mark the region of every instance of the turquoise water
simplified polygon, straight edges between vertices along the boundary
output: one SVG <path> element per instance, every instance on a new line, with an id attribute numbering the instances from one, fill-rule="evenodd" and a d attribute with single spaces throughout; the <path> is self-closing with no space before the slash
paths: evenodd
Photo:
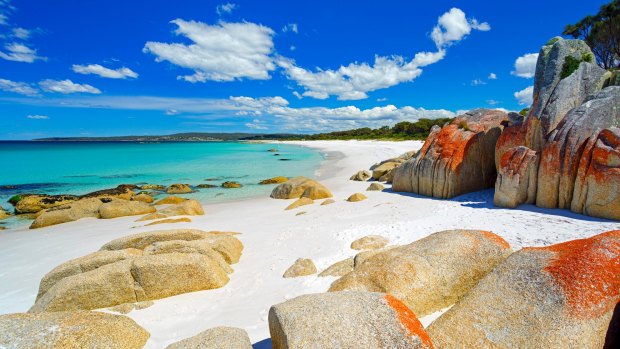
<path id="1" fill-rule="evenodd" d="M 181 195 L 197 199 L 204 203 L 217 202 L 266 195 L 272 190 L 272 185 L 257 185 L 260 180 L 277 176 L 312 176 L 324 158 L 321 153 L 302 146 L 227 142 L 141 143 L 127 142 L 0 142 L 0 157 L 4 165 L 0 175 L 0 203 L 6 209 L 12 208 L 6 201 L 13 195 L 21 193 L 84 194 L 92 191 L 115 187 L 120 184 L 156 184 L 169 185 L 175 183 L 220 185 L 224 181 L 237 181 L 244 186 L 239 189 L 226 189 L 220 188 L 200 189 L 195 193 Z M 268 151 L 273 148 L 278 149 L 279 157 Z"/>

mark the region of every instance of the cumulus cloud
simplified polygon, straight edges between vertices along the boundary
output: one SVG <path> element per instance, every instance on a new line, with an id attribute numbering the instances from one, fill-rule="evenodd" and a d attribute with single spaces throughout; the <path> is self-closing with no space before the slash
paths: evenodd
<path id="1" fill-rule="evenodd" d="M 29 84 L 22 82 L 16 82 L 9 80 L 4 79 L 0 79 L 0 90 L 19 94 L 29 96 L 34 96 L 38 95 L 38 89 L 34 88 Z"/>
<path id="2" fill-rule="evenodd" d="M 497 75 L 494 73 L 490 73 L 488 77 L 489 80 L 495 80 L 497 79 Z"/>
<path id="3" fill-rule="evenodd" d="M 110 69 L 102 66 L 98 64 L 92 64 L 88 65 L 73 65 L 72 70 L 77 73 L 86 75 L 90 74 L 94 74 L 105 78 L 120 79 L 133 78 L 137 78 L 138 74 L 128 68 L 124 67 L 116 69 Z"/>
<path id="4" fill-rule="evenodd" d="M 85 84 L 81 84 L 75 83 L 68 79 L 64 80 L 56 80 L 48 79 L 40 82 L 39 85 L 44 91 L 64 94 L 79 93 L 100 94 L 101 92 L 100 90 L 90 85 Z"/>
<path id="5" fill-rule="evenodd" d="M 303 96 L 319 99 L 326 99 L 330 96 L 336 96 L 340 100 L 358 100 L 368 98 L 368 92 L 386 88 L 414 80 L 422 74 L 421 68 L 436 63 L 445 57 L 447 47 L 466 37 L 473 30 L 490 30 L 488 23 L 480 23 L 474 19 L 467 19 L 464 12 L 457 8 L 453 8 L 438 18 L 438 23 L 433 30 L 431 37 L 436 44 L 437 52 L 418 52 L 410 61 L 401 56 L 375 56 L 374 63 L 352 63 L 334 70 L 330 69 L 319 69 L 312 71 L 298 66 L 294 60 L 280 56 L 276 58 L 276 64 L 283 69 L 287 78 L 293 80 L 305 89 Z"/>
<path id="6" fill-rule="evenodd" d="M 216 13 L 221 16 L 222 15 L 226 13 L 232 13 L 233 10 L 239 7 L 237 6 L 239 5 L 232 3 L 224 3 L 226 4 L 221 4 L 216 6 Z"/>
<path id="7" fill-rule="evenodd" d="M 20 43 L 10 43 L 5 45 L 5 51 L 0 51 L 0 58 L 11 61 L 30 63 L 32 63 L 38 60 L 47 60 L 47 58 L 38 56 L 36 50 L 32 49 L 25 45 Z"/>
<path id="8" fill-rule="evenodd" d="M 171 22 L 179 27 L 174 32 L 191 40 L 194 44 L 147 42 L 143 51 L 155 55 L 157 62 L 167 61 L 178 66 L 194 70 L 194 74 L 178 77 L 189 82 L 222 81 L 231 81 L 246 78 L 250 79 L 263 80 L 270 78 L 270 74 L 275 68 L 271 55 L 274 47 L 273 40 L 274 31 L 267 27 L 252 23 L 231 23 L 221 22 L 215 25 L 210 25 L 200 22 L 177 19 Z"/>
<path id="9" fill-rule="evenodd" d="M 28 119 L 41 120 L 45 120 L 49 119 L 49 117 L 44 115 L 29 115 L 25 117 Z"/>
<path id="10" fill-rule="evenodd" d="M 282 28 L 282 32 L 292 32 L 296 34 L 298 33 L 298 27 L 297 23 L 289 23 Z"/>
<path id="11" fill-rule="evenodd" d="M 515 92 L 514 95 L 520 105 L 530 106 L 533 102 L 533 86 L 530 86 L 522 90 Z"/>
<path id="12" fill-rule="evenodd" d="M 535 73 L 536 65 L 539 53 L 529 53 L 517 58 L 514 65 L 515 70 L 511 72 L 513 75 L 524 78 L 530 78 L 534 77 Z"/>

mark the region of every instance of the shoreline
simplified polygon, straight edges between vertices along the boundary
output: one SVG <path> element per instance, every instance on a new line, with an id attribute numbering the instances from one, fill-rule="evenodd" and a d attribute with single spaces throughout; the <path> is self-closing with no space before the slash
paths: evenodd
<path id="1" fill-rule="evenodd" d="M 231 326 L 246 329 L 253 343 L 258 343 L 269 337 L 267 315 L 270 306 L 306 293 L 325 292 L 336 278 L 312 276 L 289 279 L 281 278 L 284 271 L 298 258 L 312 258 L 319 272 L 334 263 L 357 254 L 349 247 L 352 240 L 374 234 L 388 238 L 391 245 L 407 244 L 439 231 L 456 228 L 489 230 L 505 238 L 515 250 L 525 246 L 543 246 L 620 228 L 620 223 L 579 215 L 563 210 L 548 210 L 526 205 L 514 210 L 493 207 L 493 190 L 480 191 L 448 200 L 440 200 L 409 194 L 393 193 L 390 189 L 380 192 L 366 192 L 369 183 L 349 181 L 351 175 L 380 161 L 420 147 L 423 142 L 351 141 L 298 141 L 288 143 L 311 147 L 329 155 L 318 169 L 320 181 L 333 192 L 335 204 L 320 207 L 319 202 L 290 211 L 283 211 L 293 200 L 277 200 L 265 197 L 204 205 L 205 216 L 191 216 L 192 222 L 146 227 L 135 221 L 138 217 L 126 217 L 109 220 L 88 219 L 35 230 L 6 231 L 0 234 L 0 264 L 4 266 L 0 278 L 0 313 L 24 312 L 33 304 L 41 277 L 60 263 L 95 251 L 110 240 L 139 232 L 185 228 L 240 232 L 239 238 L 245 246 L 240 263 L 232 265 L 234 271 L 228 284 L 220 289 L 189 293 L 158 300 L 149 308 L 126 314 L 152 334 L 145 348 L 158 348 L 216 326 Z M 368 195 L 368 200 L 355 203 L 345 202 L 346 197 L 356 192 Z M 420 320 L 427 326 L 438 314 L 434 314 Z"/>

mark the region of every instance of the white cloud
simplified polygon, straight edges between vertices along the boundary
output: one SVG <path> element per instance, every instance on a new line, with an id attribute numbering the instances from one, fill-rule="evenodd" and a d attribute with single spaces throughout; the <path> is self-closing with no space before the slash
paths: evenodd
<path id="1" fill-rule="evenodd" d="M 437 26 L 435 26 L 431 34 L 431 37 L 438 48 L 443 48 L 461 40 L 471 33 L 472 29 L 483 31 L 488 31 L 491 29 L 489 24 L 485 22 L 480 23 L 475 19 L 467 19 L 465 13 L 461 10 L 457 8 L 453 8 L 439 17 Z"/>
<path id="2" fill-rule="evenodd" d="M 8 23 L 8 17 L 6 15 L 2 14 L 0 14 L 0 25 L 7 25 Z"/>
<path id="3" fill-rule="evenodd" d="M 194 70 L 194 75 L 180 76 L 179 78 L 191 82 L 204 82 L 208 80 L 219 81 L 231 81 L 244 78 L 261 80 L 270 79 L 270 74 L 275 68 L 271 55 L 274 47 L 272 38 L 275 33 L 270 28 L 252 23 L 231 23 L 221 22 L 215 25 L 210 25 L 199 22 L 177 19 L 171 22 L 178 26 L 175 34 L 184 36 L 193 41 L 193 44 L 150 42 L 146 43 L 143 51 L 155 55 L 158 62 L 167 61 L 178 66 Z"/>
<path id="4" fill-rule="evenodd" d="M 382 102 L 387 101 L 387 98 L 379 98 L 378 97 L 377 102 Z"/>
<path id="5" fill-rule="evenodd" d="M 500 104 L 500 102 L 496 100 L 490 99 L 486 101 L 487 103 L 488 104 L 492 106 L 499 104 Z"/>
<path id="6" fill-rule="evenodd" d="M 25 117 L 28 119 L 41 120 L 45 120 L 49 119 L 49 117 L 44 115 L 29 115 Z"/>
<path id="7" fill-rule="evenodd" d="M 263 125 L 261 120 L 257 119 L 252 119 L 254 120 L 250 123 L 246 123 L 245 126 L 252 129 L 259 130 L 267 130 L 268 128 L 267 126 Z"/>
<path id="8" fill-rule="evenodd" d="M 535 73 L 536 65 L 539 53 L 530 53 L 517 58 L 514 65 L 516 69 L 510 73 L 523 78 L 530 78 L 534 77 Z"/>
<path id="9" fill-rule="evenodd" d="M 11 31 L 13 31 L 13 36 L 20 39 L 25 40 L 29 38 L 31 34 L 31 31 L 23 28 L 15 28 Z"/>
<path id="10" fill-rule="evenodd" d="M 47 58 L 38 56 L 36 50 L 30 48 L 23 44 L 17 43 L 10 43 L 5 46 L 5 50 L 9 52 L 0 51 L 0 58 L 11 61 L 30 63 L 32 63 L 37 60 L 47 60 Z"/>
<path id="11" fill-rule="evenodd" d="M 54 80 L 48 79 L 40 82 L 39 85 L 43 90 L 49 92 L 66 94 L 77 93 L 82 93 L 99 94 L 102 92 L 100 90 L 90 85 L 85 84 L 81 84 L 75 83 L 68 79 L 64 80 Z"/>
<path id="12" fill-rule="evenodd" d="M 282 28 L 282 32 L 292 32 L 296 34 L 298 33 L 298 27 L 297 23 L 289 23 Z"/>
<path id="13" fill-rule="evenodd" d="M 303 97 L 299 92 L 295 91 L 293 91 L 293 95 L 299 99 L 302 99 Z"/>
<path id="14" fill-rule="evenodd" d="M 494 73 L 490 73 L 488 77 L 489 80 L 495 80 L 497 79 L 497 75 Z"/>
<path id="15" fill-rule="evenodd" d="M 514 95 L 520 105 L 524 105 L 529 106 L 533 103 L 533 86 L 530 86 L 520 91 L 515 92 Z"/>
<path id="16" fill-rule="evenodd" d="M 439 17 L 437 26 L 433 30 L 431 36 L 437 46 L 437 52 L 418 52 L 410 62 L 401 56 L 375 56 L 374 64 L 364 63 L 352 63 L 334 70 L 317 68 L 314 72 L 298 66 L 293 60 L 283 57 L 276 57 L 276 64 L 283 69 L 286 76 L 304 88 L 303 96 L 312 97 L 318 99 L 326 99 L 333 95 L 340 100 L 356 100 L 368 98 L 368 92 L 391 87 L 403 83 L 413 81 L 423 73 L 421 68 L 435 63 L 443 59 L 446 54 L 446 48 L 452 44 L 466 37 L 473 30 L 490 30 L 490 26 L 486 23 L 480 23 L 473 19 L 467 19 L 463 11 L 454 8 Z"/>
<path id="17" fill-rule="evenodd" d="M 487 85 L 486 84 L 488 83 L 480 79 L 475 79 L 471 81 L 471 86 Z"/>
<path id="18" fill-rule="evenodd" d="M 238 8 L 238 5 L 233 3 L 224 3 L 226 4 L 221 4 L 216 6 L 216 10 L 217 14 L 221 16 L 222 14 L 227 13 L 231 13 L 234 9 Z"/>
<path id="19" fill-rule="evenodd" d="M 20 82 L 16 82 L 9 80 L 4 79 L 0 79 L 0 90 L 24 95 L 29 96 L 34 96 L 38 95 L 38 90 L 34 88 L 30 85 L 26 83 Z"/>
<path id="20" fill-rule="evenodd" d="M 72 68 L 73 71 L 80 74 L 94 74 L 105 78 L 120 79 L 133 78 L 137 78 L 138 74 L 128 68 L 124 67 L 116 69 L 110 69 L 102 66 L 98 64 L 91 64 L 89 65 L 73 65 Z"/>

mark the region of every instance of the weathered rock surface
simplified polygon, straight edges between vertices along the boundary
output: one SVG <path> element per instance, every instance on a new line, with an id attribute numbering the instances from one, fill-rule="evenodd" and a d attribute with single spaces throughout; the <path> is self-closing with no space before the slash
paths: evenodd
<path id="1" fill-rule="evenodd" d="M 202 205 L 196 200 L 186 200 L 182 202 L 165 208 L 158 211 L 158 213 L 166 215 L 168 217 L 175 216 L 188 215 L 192 216 L 201 215 L 205 215 Z"/>
<path id="2" fill-rule="evenodd" d="M 141 186 L 140 185 L 140 190 L 155 190 L 162 191 L 166 190 L 166 187 L 164 185 L 150 184 L 146 184 Z"/>
<path id="3" fill-rule="evenodd" d="M 521 204 L 532 204 L 536 202 L 537 181 L 539 161 L 538 155 L 532 150 L 523 146 L 512 148 L 505 152 L 501 160 L 500 167 L 495 185 L 494 204 L 498 206 L 505 207 L 514 208 Z"/>
<path id="4" fill-rule="evenodd" d="M 322 184 L 314 180 L 304 177 L 295 177 L 286 182 L 281 184 L 274 188 L 271 194 L 271 197 L 277 199 L 293 199 L 300 198 L 302 195 L 310 199 L 314 200 L 332 197 L 332 193 Z"/>
<path id="5" fill-rule="evenodd" d="M 433 348 L 427 333 L 412 311 L 400 301 L 392 296 L 379 293 L 361 292 L 336 292 L 304 295 L 273 306 L 269 312 L 269 328 L 274 349 L 321 348 L 359 348 L 378 349 L 382 348 L 403 349 L 429 349 Z"/>
<path id="6" fill-rule="evenodd" d="M 169 196 L 164 198 L 163 198 L 155 202 L 154 205 L 177 204 L 178 204 L 188 200 L 189 199 L 179 197 L 177 196 Z"/>
<path id="7" fill-rule="evenodd" d="M 129 216 L 140 215 L 155 212 L 156 210 L 155 208 L 143 202 L 138 201 L 118 200 L 114 200 L 102 204 L 99 208 L 99 214 L 100 218 L 104 219 L 108 219 L 120 217 Z"/>
<path id="8" fill-rule="evenodd" d="M 139 201 L 150 204 L 154 202 L 154 198 L 151 196 L 147 194 L 143 193 L 140 193 L 133 196 L 132 196 L 131 200 L 134 201 Z"/>
<path id="9" fill-rule="evenodd" d="M 385 189 L 385 188 L 382 184 L 374 182 L 375 183 L 371 183 L 369 187 L 368 186 L 367 191 L 381 191 Z"/>
<path id="10" fill-rule="evenodd" d="M 453 304 L 466 294 L 483 277 L 508 256 L 511 251 L 508 243 L 498 236 L 490 232 L 473 230 L 451 230 L 436 233 L 408 245 L 396 247 L 376 254 L 355 267 L 354 271 L 334 282 L 330 287 L 330 291 L 354 290 L 359 291 L 382 292 L 391 294 L 400 299 L 419 316 L 425 316 Z"/>
<path id="11" fill-rule="evenodd" d="M 11 214 L 3 208 L 0 205 L 0 220 L 6 219 L 7 218 L 11 216 Z"/>
<path id="12" fill-rule="evenodd" d="M 410 192 L 440 198 L 449 198 L 466 193 L 487 188 L 493 187 L 496 178 L 495 157 L 495 146 L 502 129 L 502 122 L 507 120 L 507 114 L 501 111 L 495 110 L 477 109 L 457 117 L 449 124 L 442 128 L 434 127 L 422 148 L 414 157 L 394 170 L 393 191 Z"/>
<path id="13" fill-rule="evenodd" d="M 291 278 L 310 275 L 317 273 L 317 269 L 313 261 L 310 259 L 299 258 L 287 269 L 283 275 L 284 278 Z"/>
<path id="14" fill-rule="evenodd" d="M 4 315 L 0 316 L 0 347 L 16 349 L 35 349 L 78 348 L 88 349 L 109 348 L 120 348 L 135 349 L 142 348 L 148 339 L 150 334 L 128 317 L 97 312 L 83 311 L 73 312 L 33 313 L 21 313 Z"/>
<path id="15" fill-rule="evenodd" d="M 337 277 L 343 276 L 352 271 L 354 266 L 354 260 L 352 257 L 335 263 L 327 268 L 318 275 L 319 277 L 334 276 L 339 276 Z"/>
<path id="16" fill-rule="evenodd" d="M 168 186 L 166 190 L 166 193 L 171 194 L 184 194 L 194 192 L 188 184 L 173 184 L 169 186 Z"/>
<path id="17" fill-rule="evenodd" d="M 224 188 L 241 188 L 242 186 L 240 183 L 232 181 L 225 181 L 227 182 L 223 182 L 221 186 Z"/>
<path id="18" fill-rule="evenodd" d="M 76 201 L 79 197 L 72 195 L 55 195 L 33 194 L 20 195 L 21 199 L 15 204 L 15 211 L 17 214 L 36 213 L 43 210 L 58 206 L 64 205 Z"/>
<path id="19" fill-rule="evenodd" d="M 146 226 L 150 226 L 162 224 L 184 223 L 191 222 L 191 220 L 190 218 L 183 217 L 183 218 L 172 219 L 172 218 L 159 220 L 144 225 Z"/>
<path id="20" fill-rule="evenodd" d="M 86 310 L 110 307 L 126 303 L 132 303 L 162 298 L 183 293 L 222 287 L 229 281 L 228 275 L 232 270 L 229 265 L 238 262 L 243 246 L 231 233 L 211 232 L 187 229 L 156 231 L 132 235 L 109 242 L 99 251 L 62 264 L 51 271 L 42 279 L 35 305 L 31 308 L 31 312 L 76 310 L 81 309 Z"/>
<path id="21" fill-rule="evenodd" d="M 217 327 L 202 332 L 194 336 L 172 344 L 166 347 L 166 349 L 252 349 L 251 341 L 246 331 L 242 329 L 229 327 Z"/>
<path id="22" fill-rule="evenodd" d="M 428 331 L 436 348 L 528 348 L 534 346 L 541 349 L 562 348 L 603 348 L 606 335 L 614 308 L 620 299 L 620 231 L 613 231 L 591 237 L 539 248 L 525 248 L 513 254 L 479 282 L 477 286 L 454 306 L 429 326 Z"/>
<path id="23" fill-rule="evenodd" d="M 380 165 L 374 168 L 372 174 L 372 178 L 376 180 L 380 180 L 381 178 L 395 169 L 401 165 L 406 161 L 403 160 L 400 160 L 396 161 L 390 161 L 383 163 Z"/>
<path id="24" fill-rule="evenodd" d="M 82 196 L 79 198 L 96 198 L 104 200 L 107 199 L 111 199 L 130 200 L 134 194 L 133 190 L 137 187 L 133 185 L 120 185 L 115 188 L 102 190 L 89 193 Z"/>
<path id="25" fill-rule="evenodd" d="M 358 239 L 352 242 L 350 247 L 355 250 L 373 250 L 382 248 L 386 246 L 390 241 L 384 237 L 377 235 L 369 235 Z"/>
<path id="26" fill-rule="evenodd" d="M 88 199 L 84 199 L 60 206 L 56 206 L 45 210 L 37 216 L 29 228 L 33 229 L 70 222 L 89 217 L 99 218 L 99 209 L 103 202 L 97 198 L 92 198 Z"/>
<path id="27" fill-rule="evenodd" d="M 348 197 L 347 200 L 349 202 L 359 202 L 367 199 L 367 198 L 364 194 L 360 193 L 355 193 Z"/>
<path id="28" fill-rule="evenodd" d="M 278 184 L 283 183 L 288 181 L 288 179 L 287 177 L 277 176 L 279 177 L 275 177 L 268 179 L 262 180 L 258 183 L 261 185 Z"/>
<path id="29" fill-rule="evenodd" d="M 350 180 L 357 181 L 365 181 L 369 179 L 372 175 L 369 171 L 365 170 L 361 170 L 359 171 L 350 177 Z"/>
<path id="30" fill-rule="evenodd" d="M 335 203 L 335 200 L 331 199 L 328 199 L 324 200 L 321 204 L 321 206 L 328 205 Z"/>
<path id="31" fill-rule="evenodd" d="M 314 202 L 313 200 L 305 197 L 303 197 L 295 201 L 285 208 L 285 210 L 291 210 L 302 206 L 309 205 L 313 204 Z"/>

